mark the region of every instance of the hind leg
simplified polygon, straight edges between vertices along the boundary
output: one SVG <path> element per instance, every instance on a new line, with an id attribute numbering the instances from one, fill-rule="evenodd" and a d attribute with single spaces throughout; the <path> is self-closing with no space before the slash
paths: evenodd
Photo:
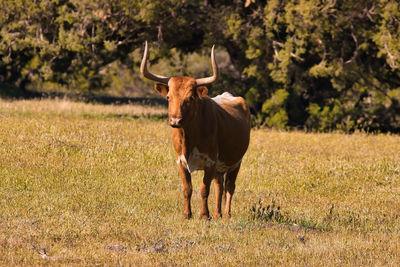
<path id="1" fill-rule="evenodd" d="M 224 178 L 223 174 L 219 173 L 218 173 L 214 179 L 215 197 L 215 203 L 214 218 L 218 218 L 222 217 L 221 208 L 222 196 L 224 191 L 224 187 L 223 182 L 224 182 Z"/>
<path id="2" fill-rule="evenodd" d="M 232 199 L 235 189 L 235 185 L 236 179 L 240 168 L 240 164 L 238 167 L 226 173 L 225 180 L 225 202 L 226 202 L 225 206 L 225 210 L 224 212 L 226 216 L 230 217 L 231 215 L 231 203 Z"/>
<path id="3" fill-rule="evenodd" d="M 215 170 L 208 170 L 206 169 L 204 173 L 203 182 L 200 187 L 200 193 L 202 200 L 202 204 L 200 213 L 200 217 L 204 219 L 210 219 L 208 205 L 208 198 L 210 189 L 210 185 L 213 178 L 215 174 Z"/>

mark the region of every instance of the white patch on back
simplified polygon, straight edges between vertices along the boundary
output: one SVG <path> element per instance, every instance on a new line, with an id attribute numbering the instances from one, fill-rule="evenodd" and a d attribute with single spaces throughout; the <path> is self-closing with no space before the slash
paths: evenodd
<path id="1" fill-rule="evenodd" d="M 185 168 L 191 173 L 196 170 L 202 170 L 207 167 L 208 168 L 209 168 L 215 165 L 215 161 L 210 158 L 207 154 L 199 152 L 199 151 L 196 146 L 189 156 L 189 157 L 188 161 L 182 153 L 182 155 L 178 157 L 177 164 L 181 163 L 183 166 Z"/>
<path id="2" fill-rule="evenodd" d="M 210 98 L 214 101 L 219 104 L 223 104 L 224 103 L 229 102 L 235 99 L 237 97 L 235 97 L 231 94 L 228 92 L 224 92 L 224 93 L 213 98 Z"/>

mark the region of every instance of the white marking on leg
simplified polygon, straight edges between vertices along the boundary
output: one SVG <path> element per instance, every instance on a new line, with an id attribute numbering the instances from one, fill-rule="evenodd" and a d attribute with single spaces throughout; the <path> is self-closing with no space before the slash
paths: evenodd
<path id="1" fill-rule="evenodd" d="M 182 164 L 183 167 L 187 169 L 188 169 L 188 166 L 187 161 L 184 155 L 185 154 L 181 154 L 178 158 L 176 162 L 177 162 L 178 165 L 179 163 Z"/>

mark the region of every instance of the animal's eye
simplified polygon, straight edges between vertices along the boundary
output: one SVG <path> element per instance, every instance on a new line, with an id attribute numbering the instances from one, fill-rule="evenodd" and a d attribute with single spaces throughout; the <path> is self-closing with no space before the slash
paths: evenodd
<path id="1" fill-rule="evenodd" d="M 167 94 L 166 98 L 169 102 L 170 99 L 170 96 L 168 95 Z"/>

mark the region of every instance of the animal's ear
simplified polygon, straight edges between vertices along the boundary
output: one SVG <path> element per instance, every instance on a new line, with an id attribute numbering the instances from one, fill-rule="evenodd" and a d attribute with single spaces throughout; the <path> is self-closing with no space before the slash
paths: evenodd
<path id="1" fill-rule="evenodd" d="M 166 96 L 168 93 L 169 89 L 167 85 L 156 83 L 155 86 L 155 90 L 160 94 L 165 97 L 166 97 Z"/>
<path id="2" fill-rule="evenodd" d="M 208 89 L 204 86 L 200 86 L 196 88 L 196 91 L 199 97 L 201 98 L 206 96 L 208 92 Z"/>

